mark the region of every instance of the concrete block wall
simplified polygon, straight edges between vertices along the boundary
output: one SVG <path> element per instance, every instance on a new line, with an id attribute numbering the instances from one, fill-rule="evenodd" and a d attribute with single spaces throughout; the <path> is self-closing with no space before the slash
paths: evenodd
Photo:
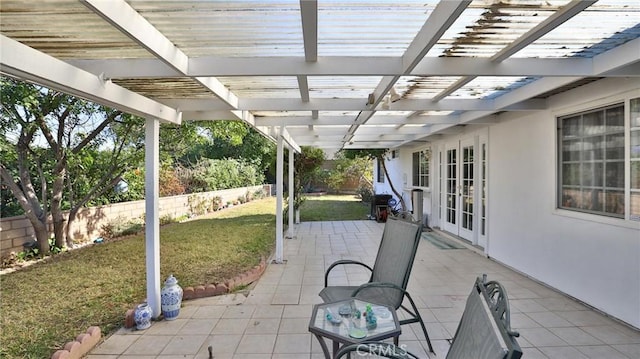
<path id="1" fill-rule="evenodd" d="M 125 221 L 137 219 L 143 220 L 145 212 L 145 201 L 141 200 L 96 207 L 84 208 L 79 211 L 76 218 L 72 224 L 71 232 L 76 243 L 91 241 L 101 236 L 102 227 L 115 220 L 121 219 Z M 208 204 L 217 196 L 221 197 L 223 204 L 236 201 L 240 196 L 244 196 L 248 192 L 252 194 L 261 189 L 268 196 L 271 192 L 271 185 L 256 186 L 174 196 L 160 198 L 159 209 L 161 217 L 168 216 L 175 218 L 192 214 L 194 210 L 194 205 L 205 200 Z M 22 251 L 24 243 L 35 240 L 35 235 L 30 222 L 25 216 L 14 216 L 16 217 L 0 218 L 0 257 L 6 257 L 9 253 Z M 49 223 L 51 233 L 53 229 Z"/>

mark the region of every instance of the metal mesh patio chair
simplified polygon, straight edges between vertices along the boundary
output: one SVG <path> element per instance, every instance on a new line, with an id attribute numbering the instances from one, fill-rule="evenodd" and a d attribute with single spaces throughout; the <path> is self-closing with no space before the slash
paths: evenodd
<path id="1" fill-rule="evenodd" d="M 510 322 L 510 311 L 507 293 L 504 287 L 496 281 L 486 281 L 486 276 L 478 277 L 467 300 L 463 314 L 445 359 L 521 359 L 523 352 L 516 339 L 520 334 L 511 329 Z M 336 359 L 348 353 L 367 354 L 372 354 L 382 358 L 405 359 L 417 358 L 414 355 L 390 343 L 378 342 L 368 342 L 346 346 L 337 353 Z"/>
<path id="2" fill-rule="evenodd" d="M 353 297 L 379 304 L 387 305 L 398 310 L 402 308 L 409 318 L 400 320 L 400 324 L 420 323 L 431 353 L 433 349 L 424 323 L 410 294 L 406 290 L 422 231 L 421 223 L 390 217 L 386 223 L 373 268 L 361 262 L 350 260 L 339 260 L 330 265 L 325 274 L 325 287 L 319 294 L 325 303 L 343 300 Z M 371 271 L 371 276 L 368 282 L 360 286 L 329 286 L 328 281 L 331 270 L 337 266 L 351 264 L 362 266 Z M 403 303 L 405 297 L 408 301 L 411 308 L 407 308 Z M 393 342 L 398 343 L 397 336 Z"/>
<path id="3" fill-rule="evenodd" d="M 464 311 L 446 358 L 451 359 L 459 359 L 472 357 L 479 359 L 519 359 L 522 355 L 522 351 L 516 339 L 520 334 L 510 328 L 510 312 L 508 298 L 506 290 L 498 281 L 486 281 L 486 274 L 482 277 L 478 277 L 466 303 Z"/>

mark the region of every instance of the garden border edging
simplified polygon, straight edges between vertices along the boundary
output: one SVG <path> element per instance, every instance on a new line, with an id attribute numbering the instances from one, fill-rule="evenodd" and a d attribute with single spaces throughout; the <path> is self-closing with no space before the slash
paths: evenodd
<path id="1" fill-rule="evenodd" d="M 194 287 L 186 287 L 183 291 L 183 300 L 188 300 L 206 297 L 216 296 L 229 293 L 238 287 L 248 285 L 258 280 L 266 269 L 267 263 L 266 259 L 262 258 L 259 265 L 224 282 L 216 285 L 212 284 L 202 285 Z M 50 359 L 80 359 L 96 346 L 99 342 L 101 337 L 101 331 L 99 327 L 95 326 L 90 326 L 85 333 L 78 335 L 75 340 L 65 344 L 64 349 L 55 351 Z M 135 326 L 133 309 L 128 309 L 125 314 L 124 328 L 130 329 Z"/>
<path id="2" fill-rule="evenodd" d="M 229 293 L 239 287 L 248 285 L 258 280 L 266 269 L 267 263 L 266 259 L 262 257 L 260 264 L 245 272 L 237 275 L 233 278 L 225 281 L 224 283 L 200 285 L 193 287 L 187 287 L 183 289 L 183 300 L 188 300 L 221 295 Z M 124 327 L 128 329 L 132 328 L 135 326 L 133 309 L 129 309 L 125 314 Z"/>
<path id="3" fill-rule="evenodd" d="M 98 344 L 101 338 L 101 329 L 97 326 L 92 326 L 88 328 L 86 332 L 77 336 L 75 340 L 65 344 L 64 349 L 58 350 L 52 355 L 51 359 L 80 359 Z"/>

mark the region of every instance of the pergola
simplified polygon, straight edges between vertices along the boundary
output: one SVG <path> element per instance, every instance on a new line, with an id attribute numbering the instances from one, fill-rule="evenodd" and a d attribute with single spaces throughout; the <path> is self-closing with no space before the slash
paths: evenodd
<path id="1" fill-rule="evenodd" d="M 462 127 L 491 124 L 503 111 L 533 111 L 546 109 L 546 97 L 606 77 L 640 77 L 640 4 L 637 0 L 599 1 L 539 0 L 465 1 L 414 0 L 323 1 L 307 0 L 252 1 L 66 0 L 0 0 L 0 71 L 4 74 L 27 80 L 146 118 L 147 209 L 147 300 L 159 315 L 158 133 L 160 124 L 196 120 L 243 120 L 278 143 L 278 216 L 282 214 L 283 147 L 289 147 L 289 162 L 302 145 L 319 147 L 329 151 L 352 148 L 395 148 L 427 142 L 444 134 L 457 133 Z M 282 260 L 282 219 L 278 218 L 276 259 Z"/>

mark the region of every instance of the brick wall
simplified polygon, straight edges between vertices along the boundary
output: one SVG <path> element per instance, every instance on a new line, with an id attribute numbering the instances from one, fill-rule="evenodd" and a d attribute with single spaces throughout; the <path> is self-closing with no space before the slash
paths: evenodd
<path id="1" fill-rule="evenodd" d="M 74 239 L 77 243 L 93 240 L 101 235 L 101 228 L 110 222 L 120 218 L 125 221 L 143 217 L 145 212 L 145 200 L 94 207 L 81 209 L 72 225 L 71 231 Z M 255 186 L 200 193 L 159 198 L 159 217 L 169 216 L 176 218 L 193 213 L 198 203 L 203 202 L 211 203 L 212 199 L 217 196 L 221 197 L 223 203 L 236 201 L 239 196 L 243 196 L 248 192 L 252 194 L 261 188 L 268 196 L 271 192 L 270 185 Z M 0 218 L 0 257 L 4 257 L 11 252 L 19 252 L 23 250 L 23 244 L 36 239 L 30 221 L 24 216 L 16 216 L 14 217 Z M 50 223 L 50 233 L 53 227 Z"/>

